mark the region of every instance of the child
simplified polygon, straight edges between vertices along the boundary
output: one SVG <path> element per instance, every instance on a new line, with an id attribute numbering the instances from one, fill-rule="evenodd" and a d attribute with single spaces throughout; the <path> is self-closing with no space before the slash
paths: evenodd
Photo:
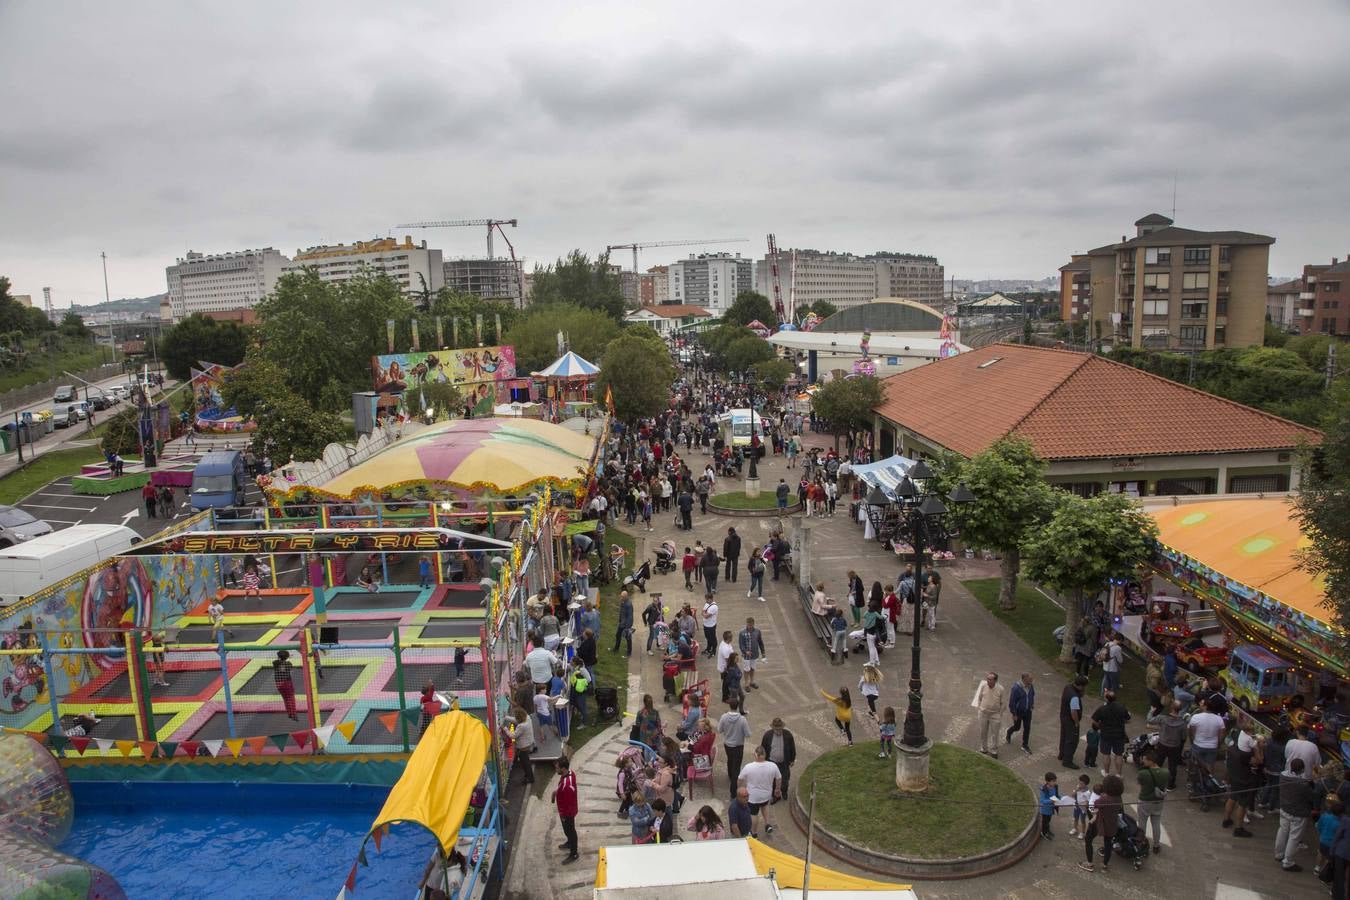
<path id="1" fill-rule="evenodd" d="M 218 597 L 212 599 L 211 603 L 208 607 L 207 611 L 212 627 L 212 637 L 213 641 L 218 639 L 220 632 L 223 631 L 228 637 L 233 637 L 233 632 L 226 627 L 224 622 L 225 610 Z"/>
<path id="2" fill-rule="evenodd" d="M 1089 776 L 1084 774 L 1079 776 L 1077 787 L 1074 794 L 1074 808 L 1073 819 L 1074 823 L 1069 833 L 1070 837 L 1079 837 L 1085 835 L 1090 817 L 1091 804 L 1097 797 L 1091 789 Z"/>
<path id="3" fill-rule="evenodd" d="M 420 559 L 418 564 L 419 576 L 419 587 L 424 589 L 429 587 L 432 579 L 432 562 L 430 556 L 424 554 Z"/>
<path id="4" fill-rule="evenodd" d="M 859 682 L 859 691 L 865 698 L 869 708 L 868 714 L 872 719 L 876 720 L 876 705 L 879 694 L 879 686 L 884 677 L 879 667 L 869 662 L 864 664 L 862 675 Z"/>
<path id="5" fill-rule="evenodd" d="M 536 716 L 538 721 L 540 737 L 548 729 L 553 728 L 552 699 L 542 686 L 536 694 L 534 699 Z"/>
<path id="6" fill-rule="evenodd" d="M 1088 768 L 1096 767 L 1097 762 L 1100 740 L 1101 735 L 1097 721 L 1093 721 L 1090 729 L 1085 738 L 1086 743 L 1086 747 L 1084 759 L 1084 766 Z"/>
<path id="7" fill-rule="evenodd" d="M 686 590 L 692 590 L 691 577 L 697 572 L 697 559 L 690 547 L 686 547 L 682 561 L 682 568 Z"/>
<path id="8" fill-rule="evenodd" d="M 311 655 L 317 679 L 321 682 L 324 676 L 322 662 L 322 656 L 325 652 L 319 646 L 316 626 L 311 626 L 309 634 L 311 649 Z"/>
<path id="9" fill-rule="evenodd" d="M 1319 867 L 1332 866 L 1334 862 L 1331 853 L 1332 843 L 1340 824 L 1340 818 L 1343 807 L 1343 803 L 1336 794 L 1329 794 L 1325 800 L 1324 808 L 1316 822 L 1316 828 L 1319 838 Z"/>
<path id="10" fill-rule="evenodd" d="M 257 562 L 251 556 L 245 559 L 242 580 L 246 597 L 258 598 L 261 581 Z"/>
<path id="11" fill-rule="evenodd" d="M 454 653 L 455 676 L 457 684 L 462 680 L 464 673 L 466 657 L 467 657 L 467 648 L 461 647 L 456 647 Z"/>
<path id="12" fill-rule="evenodd" d="M 846 687 L 840 687 L 838 697 L 831 696 L 822 689 L 819 693 L 834 705 L 834 716 L 836 725 L 841 733 L 846 737 L 848 746 L 853 746 L 851 731 L 851 700 L 850 695 Z"/>
<path id="13" fill-rule="evenodd" d="M 835 607 L 832 612 L 831 622 L 833 642 L 832 647 L 832 657 L 831 661 L 833 665 L 841 665 L 848 659 L 847 638 L 847 624 L 842 609 Z"/>
<path id="14" fill-rule="evenodd" d="M 694 557 L 694 568 L 693 575 L 695 581 L 701 584 L 703 580 L 702 573 L 702 569 L 699 563 L 705 555 L 706 549 L 701 540 L 697 540 L 692 550 Z"/>
<path id="15" fill-rule="evenodd" d="M 1057 778 L 1054 772 L 1046 772 L 1044 781 L 1039 791 L 1039 809 L 1041 821 L 1041 836 L 1047 840 L 1054 839 L 1050 827 L 1051 816 L 1056 813 L 1056 801 L 1059 796 L 1057 786 Z"/>
<path id="16" fill-rule="evenodd" d="M 894 738 L 896 730 L 896 715 L 893 707 L 888 706 L 883 709 L 880 726 L 880 735 L 881 751 L 877 758 L 888 758 L 892 755 Z"/>

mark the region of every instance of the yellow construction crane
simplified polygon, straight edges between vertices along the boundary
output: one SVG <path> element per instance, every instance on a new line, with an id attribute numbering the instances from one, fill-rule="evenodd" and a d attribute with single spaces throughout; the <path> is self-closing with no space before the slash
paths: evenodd
<path id="1" fill-rule="evenodd" d="M 739 243 L 744 242 L 748 239 L 734 238 L 736 239 L 711 239 L 666 241 L 627 243 L 607 246 L 605 253 L 609 253 L 616 249 L 630 249 L 633 254 L 633 272 L 638 272 L 638 250 L 644 248 L 705 245 L 712 244 Z"/>
<path id="2" fill-rule="evenodd" d="M 502 233 L 502 238 L 506 239 L 505 234 L 500 227 L 506 224 L 516 228 L 519 220 L 513 219 L 492 219 L 470 219 L 421 222 L 397 225 L 395 229 L 418 229 L 477 226 L 486 228 L 486 243 L 488 260 L 495 258 L 493 252 L 493 235 L 494 229 Z"/>

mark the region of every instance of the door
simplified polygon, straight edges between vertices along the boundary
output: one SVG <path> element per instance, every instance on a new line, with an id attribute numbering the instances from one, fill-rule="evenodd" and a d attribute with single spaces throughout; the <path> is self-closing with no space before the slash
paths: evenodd
<path id="1" fill-rule="evenodd" d="M 892 429 L 888 427 L 881 427 L 880 434 L 879 454 L 878 459 L 884 459 L 888 458 L 894 454 L 894 433 Z"/>

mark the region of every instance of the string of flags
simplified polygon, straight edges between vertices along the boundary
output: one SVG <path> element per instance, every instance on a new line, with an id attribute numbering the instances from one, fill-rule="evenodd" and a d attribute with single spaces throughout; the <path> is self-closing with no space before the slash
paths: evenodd
<path id="1" fill-rule="evenodd" d="M 326 749 L 335 733 L 350 741 L 356 729 L 356 722 L 345 722 L 272 735 L 220 739 L 171 741 L 123 740 L 85 736 L 69 736 L 10 728 L 4 728 L 6 732 L 26 734 L 57 753 L 70 749 L 82 756 L 91 746 L 105 753 L 115 751 L 128 758 L 138 749 L 142 758 L 172 758 L 178 755 L 193 757 L 205 754 L 216 758 L 224 756 L 236 758 L 242 757 L 246 748 L 254 756 L 262 755 L 269 744 L 283 752 L 291 742 L 302 750 L 312 745 L 321 750 Z M 421 715 L 416 708 L 405 711 Z M 391 714 L 397 718 L 398 710 Z M 386 724 L 392 733 L 394 728 Z"/>

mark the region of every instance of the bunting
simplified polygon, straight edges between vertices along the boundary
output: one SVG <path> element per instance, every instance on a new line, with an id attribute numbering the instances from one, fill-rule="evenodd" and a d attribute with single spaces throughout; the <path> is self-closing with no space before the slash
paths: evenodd
<path id="1" fill-rule="evenodd" d="M 222 740 L 231 755 L 236 758 L 241 756 L 245 741 L 245 738 L 231 738 Z M 218 744 L 222 742 L 217 741 Z"/>
<path id="2" fill-rule="evenodd" d="M 185 740 L 179 744 L 185 755 L 190 758 L 197 756 L 202 745 L 202 741 L 192 740 Z"/>
<path id="3" fill-rule="evenodd" d="M 140 750 L 143 757 L 149 759 L 154 757 L 158 744 L 154 741 L 139 741 L 135 743 Z"/>
<path id="4" fill-rule="evenodd" d="M 94 742 L 100 752 L 110 752 L 114 747 L 114 742 L 112 739 L 102 738 L 94 738 Z"/>
<path id="5" fill-rule="evenodd" d="M 342 734 L 345 739 L 350 740 L 353 736 L 357 724 L 353 721 L 348 721 L 342 723 L 337 726 L 338 733 Z"/>
<path id="6" fill-rule="evenodd" d="M 354 863 L 344 884 L 345 889 L 354 893 L 356 880 L 357 864 Z"/>
<path id="7" fill-rule="evenodd" d="M 291 739 L 293 739 L 298 747 L 303 750 L 306 747 L 312 732 L 302 730 L 290 734 Z"/>
<path id="8" fill-rule="evenodd" d="M 209 755 L 214 758 L 219 756 L 224 745 L 224 741 L 219 739 L 202 741 Z"/>
<path id="9" fill-rule="evenodd" d="M 169 742 L 161 741 L 159 744 L 160 750 L 164 758 L 173 758 L 175 755 L 179 746 L 179 742 Z M 190 752 L 188 755 L 192 755 Z"/>
<path id="10" fill-rule="evenodd" d="M 399 711 L 395 710 L 387 713 L 378 714 L 377 718 L 392 735 L 395 732 L 398 721 Z"/>
<path id="11" fill-rule="evenodd" d="M 330 724 L 314 729 L 315 741 L 319 749 L 326 749 L 331 740 L 335 730 L 335 726 Z"/>
<path id="12" fill-rule="evenodd" d="M 70 739 L 63 734 L 50 734 L 48 737 L 48 744 L 51 749 L 59 753 L 64 751 L 65 747 L 69 745 Z"/>
<path id="13" fill-rule="evenodd" d="M 377 853 L 381 852 L 381 846 L 384 835 L 384 826 L 375 829 L 371 832 L 371 836 L 374 842 L 376 851 Z"/>
<path id="14" fill-rule="evenodd" d="M 261 755 L 265 748 L 268 739 L 266 736 L 246 737 L 244 741 L 254 755 Z"/>
<path id="15" fill-rule="evenodd" d="M 136 745 L 135 740 L 117 740 L 115 743 L 116 748 L 124 757 L 128 757 Z"/>
<path id="16" fill-rule="evenodd" d="M 76 736 L 69 739 L 77 754 L 82 755 L 91 743 L 91 738 L 83 736 Z"/>
<path id="17" fill-rule="evenodd" d="M 312 740 L 314 749 L 324 750 L 337 733 L 350 740 L 356 732 L 356 722 L 347 721 L 315 728 L 280 734 L 207 740 L 160 741 L 122 740 L 84 736 L 71 736 L 19 729 L 3 728 L 8 732 L 28 735 L 59 754 L 69 748 L 81 756 L 92 747 L 103 753 L 117 752 L 128 759 L 137 748 L 144 759 L 172 759 L 182 750 L 184 756 L 191 758 L 199 756 L 203 748 L 208 756 L 215 758 L 227 753 L 234 758 L 242 757 L 245 746 L 255 755 L 263 754 L 269 742 L 283 752 L 292 741 L 302 750 L 309 748 Z M 422 713 L 418 706 L 402 710 L 392 710 L 379 715 L 379 719 L 391 733 L 397 729 L 400 716 L 414 724 Z"/>
<path id="18" fill-rule="evenodd" d="M 271 742 L 280 751 L 284 751 L 292 735 L 285 733 L 281 734 L 267 736 L 266 740 Z"/>

